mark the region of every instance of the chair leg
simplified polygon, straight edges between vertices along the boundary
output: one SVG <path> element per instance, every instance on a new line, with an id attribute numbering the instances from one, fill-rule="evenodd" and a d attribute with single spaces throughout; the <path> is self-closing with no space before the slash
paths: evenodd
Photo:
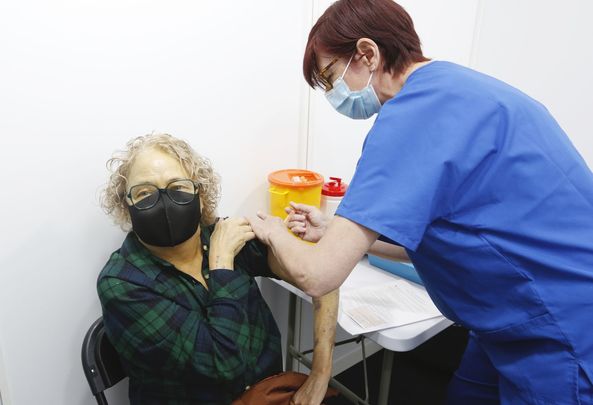
<path id="1" fill-rule="evenodd" d="M 95 394 L 95 399 L 97 400 L 97 404 L 100 405 L 108 405 L 108 403 L 105 396 L 103 392 L 102 392 Z"/>

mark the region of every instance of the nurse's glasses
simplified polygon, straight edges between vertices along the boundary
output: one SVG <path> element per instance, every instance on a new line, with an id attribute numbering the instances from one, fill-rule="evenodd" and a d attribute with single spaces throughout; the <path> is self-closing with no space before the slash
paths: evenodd
<path id="1" fill-rule="evenodd" d="M 333 84 L 325 74 L 338 60 L 339 58 L 336 57 L 323 68 L 319 71 L 318 76 L 318 81 L 323 89 L 323 90 L 327 92 L 333 89 Z"/>

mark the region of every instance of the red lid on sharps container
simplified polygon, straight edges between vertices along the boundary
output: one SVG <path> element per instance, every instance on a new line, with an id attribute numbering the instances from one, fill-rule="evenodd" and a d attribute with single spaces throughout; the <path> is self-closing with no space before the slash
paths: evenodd
<path id="1" fill-rule="evenodd" d="M 338 197 L 344 196 L 348 186 L 346 183 L 342 183 L 342 179 L 335 177 L 330 177 L 330 181 L 323 184 L 322 189 L 322 195 L 331 196 L 340 196 Z"/>

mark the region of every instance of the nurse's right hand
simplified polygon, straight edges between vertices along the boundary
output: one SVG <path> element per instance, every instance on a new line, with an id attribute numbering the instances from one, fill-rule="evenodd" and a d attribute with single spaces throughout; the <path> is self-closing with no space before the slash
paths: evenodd
<path id="1" fill-rule="evenodd" d="M 315 242 L 319 241 L 324 234 L 330 221 L 317 207 L 305 204 L 290 202 L 290 207 L 286 207 L 285 210 L 288 214 L 288 215 L 285 221 L 288 228 L 296 235 L 306 241 Z"/>

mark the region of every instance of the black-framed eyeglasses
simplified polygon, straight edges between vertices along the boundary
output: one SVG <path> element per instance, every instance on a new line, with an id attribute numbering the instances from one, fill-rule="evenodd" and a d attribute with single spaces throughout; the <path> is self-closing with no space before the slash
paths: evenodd
<path id="1" fill-rule="evenodd" d="M 318 80 L 322 87 L 325 92 L 329 91 L 333 89 L 333 84 L 330 80 L 326 75 L 327 71 L 340 59 L 336 57 L 323 68 L 319 71 L 318 76 Z"/>
<path id="2" fill-rule="evenodd" d="M 154 207 L 157 203 L 162 193 L 166 193 L 172 201 L 180 205 L 188 204 L 193 201 L 200 187 L 192 179 L 177 179 L 168 183 L 166 187 L 162 189 L 151 183 L 143 183 L 132 186 L 127 194 L 133 206 L 140 210 L 144 210 Z"/>

